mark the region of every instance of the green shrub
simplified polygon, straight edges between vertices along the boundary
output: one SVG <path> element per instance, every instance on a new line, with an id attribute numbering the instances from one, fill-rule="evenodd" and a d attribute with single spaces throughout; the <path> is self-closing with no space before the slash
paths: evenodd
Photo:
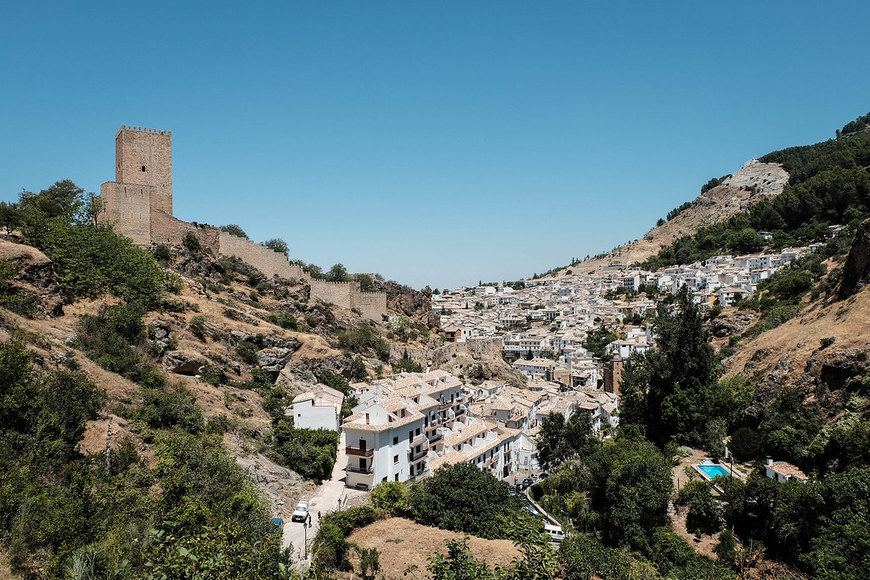
<path id="1" fill-rule="evenodd" d="M 236 353 L 243 361 L 251 365 L 257 364 L 257 352 L 258 350 L 256 345 L 247 341 L 242 341 L 236 347 Z"/>
<path id="2" fill-rule="evenodd" d="M 409 357 L 407 350 L 405 350 L 401 359 L 398 360 L 393 366 L 393 370 L 398 373 L 400 372 L 419 373 L 423 372 L 422 366 Z"/>
<path id="3" fill-rule="evenodd" d="M 409 494 L 408 488 L 403 483 L 397 482 L 380 482 L 372 490 L 370 494 L 370 501 L 375 508 L 382 509 L 394 515 L 400 515 L 404 513 L 407 508 L 407 501 Z"/>
<path id="4" fill-rule="evenodd" d="M 226 382 L 226 376 L 223 370 L 219 367 L 214 365 L 206 364 L 201 368 L 200 375 L 200 380 L 205 383 L 217 386 Z"/>
<path id="5" fill-rule="evenodd" d="M 37 297 L 28 293 L 17 293 L 0 296 L 0 307 L 5 308 L 15 313 L 30 318 L 40 310 L 41 304 Z"/>
<path id="6" fill-rule="evenodd" d="M 277 314 L 269 314 L 264 317 L 266 321 L 286 329 L 297 331 L 298 324 L 296 319 L 292 314 L 282 312 Z"/>
<path id="7" fill-rule="evenodd" d="M 279 462 L 307 479 L 311 479 L 319 482 L 330 477 L 337 453 L 338 433 L 324 429 L 298 429 L 293 426 L 292 417 L 279 417 L 274 423 L 272 432 L 273 448 Z"/>
<path id="8" fill-rule="evenodd" d="M 158 262 L 165 263 L 169 261 L 171 256 L 169 247 L 164 244 L 159 244 L 153 248 L 153 256 Z"/>
<path id="9" fill-rule="evenodd" d="M 198 237 L 193 231 L 187 231 L 184 236 L 182 243 L 187 250 L 194 253 L 198 253 L 202 251 L 202 246 L 200 241 Z"/>
<path id="10" fill-rule="evenodd" d="M 200 433 L 205 428 L 201 409 L 197 406 L 195 396 L 183 387 L 178 386 L 170 390 L 156 389 L 142 389 L 143 405 L 134 413 L 134 417 L 142 421 L 151 429 L 165 429 L 178 428 L 192 434 Z"/>
<path id="11" fill-rule="evenodd" d="M 189 328 L 192 334 L 201 341 L 205 341 L 208 332 L 207 328 L 206 317 L 203 315 L 194 315 L 189 322 Z"/>

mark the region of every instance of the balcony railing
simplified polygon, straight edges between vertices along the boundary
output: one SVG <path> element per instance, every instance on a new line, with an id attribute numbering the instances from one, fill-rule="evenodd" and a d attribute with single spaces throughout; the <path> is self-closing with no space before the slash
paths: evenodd
<path id="1" fill-rule="evenodd" d="M 414 452 L 413 450 L 408 450 L 409 460 L 412 464 L 413 463 L 425 458 L 428 453 L 428 449 L 422 449 L 418 452 Z"/>
<path id="2" fill-rule="evenodd" d="M 346 453 L 347 455 L 363 457 L 369 457 L 373 456 L 374 449 L 362 449 L 358 447 L 346 446 Z"/>
<path id="3" fill-rule="evenodd" d="M 348 465 L 344 471 L 369 475 L 373 474 L 373 466 L 369 466 L 365 468 L 362 468 L 358 466 Z"/>
<path id="4" fill-rule="evenodd" d="M 428 440 L 425 434 L 421 433 L 421 434 L 417 435 L 411 440 L 410 444 L 412 447 L 417 445 L 418 444 L 422 444 L 428 442 Z"/>

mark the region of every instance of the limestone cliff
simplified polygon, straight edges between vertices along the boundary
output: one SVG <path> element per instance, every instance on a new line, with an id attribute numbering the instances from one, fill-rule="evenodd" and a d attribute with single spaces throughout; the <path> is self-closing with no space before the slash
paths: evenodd
<path id="1" fill-rule="evenodd" d="M 415 322 L 422 324 L 431 329 L 439 329 L 440 321 L 440 315 L 432 311 L 431 301 L 432 291 L 428 286 L 419 291 L 393 281 L 376 282 L 380 290 L 385 292 L 387 296 L 387 309 L 392 312 L 406 316 Z"/>
<path id="2" fill-rule="evenodd" d="M 854 294 L 865 284 L 870 280 L 870 220 L 866 220 L 858 229 L 856 237 L 845 264 L 838 294 L 841 299 L 846 298 Z"/>

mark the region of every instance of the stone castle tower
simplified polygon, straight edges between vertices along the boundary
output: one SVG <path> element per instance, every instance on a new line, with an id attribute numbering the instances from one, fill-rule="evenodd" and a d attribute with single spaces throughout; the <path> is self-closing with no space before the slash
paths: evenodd
<path id="1" fill-rule="evenodd" d="M 114 224 L 115 231 L 130 238 L 137 244 L 148 245 L 152 240 L 152 225 L 154 212 L 160 212 L 172 216 L 172 178 L 171 131 L 138 128 L 122 125 L 115 137 L 115 181 L 101 184 L 101 198 L 103 202 L 103 210 L 98 220 Z"/>

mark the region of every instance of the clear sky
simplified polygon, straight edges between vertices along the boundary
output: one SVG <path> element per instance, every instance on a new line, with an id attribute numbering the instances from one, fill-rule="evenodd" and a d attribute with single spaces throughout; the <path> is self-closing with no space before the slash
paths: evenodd
<path id="1" fill-rule="evenodd" d="M 93 192 L 113 178 L 114 135 L 121 124 L 173 130 L 174 214 L 181 219 L 216 225 L 238 223 L 256 242 L 279 236 L 288 242 L 292 256 L 327 268 L 340 261 L 352 272 L 377 272 L 410 285 L 443 287 L 522 278 L 640 237 L 672 208 L 695 197 L 707 179 L 737 170 L 745 160 L 783 147 L 828 139 L 841 125 L 870 110 L 870 47 L 864 27 L 870 19 L 869 2 L 695 2 L 334 1 L 316 2 L 30 2 L 6 2 L 0 10 L 0 200 L 14 200 L 22 189 L 37 191 L 64 177 Z"/>

